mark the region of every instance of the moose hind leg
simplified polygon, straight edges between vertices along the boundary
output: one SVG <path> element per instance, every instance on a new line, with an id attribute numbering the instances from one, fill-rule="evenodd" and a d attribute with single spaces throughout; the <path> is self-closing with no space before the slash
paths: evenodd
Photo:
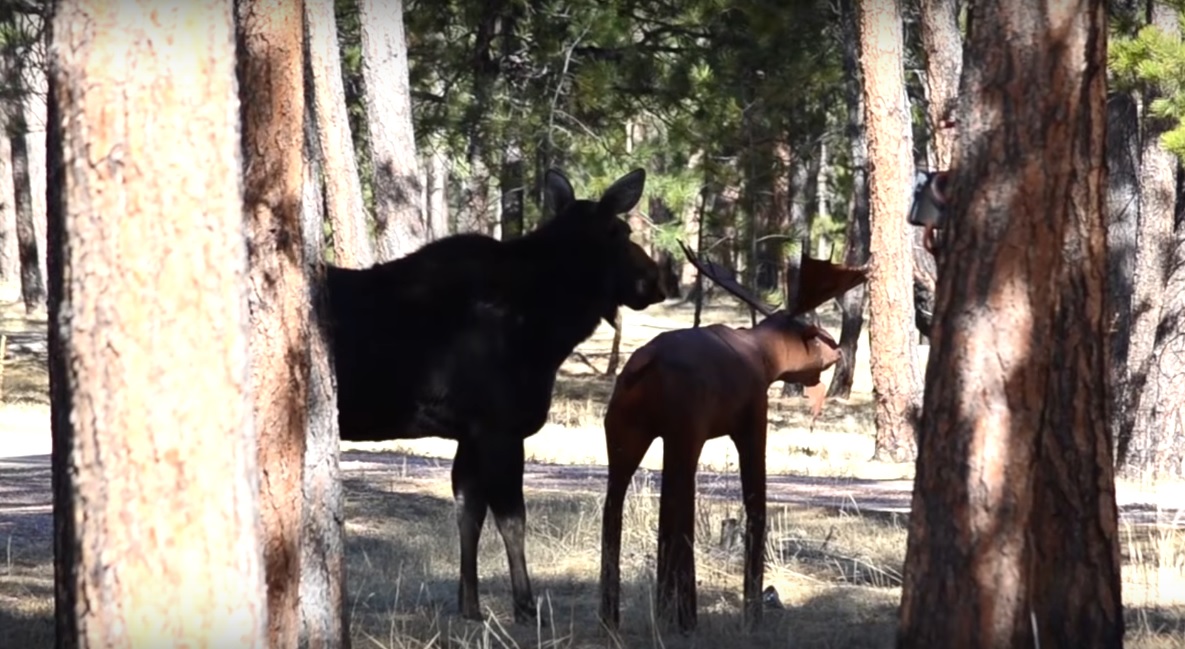
<path id="1" fill-rule="evenodd" d="M 481 621 L 478 593 L 477 564 L 478 545 L 487 510 L 486 494 L 480 482 L 478 448 L 471 442 L 459 441 L 452 468 L 452 482 L 460 540 L 460 576 L 458 592 L 458 607 L 463 618 Z"/>
<path id="2" fill-rule="evenodd" d="M 600 619 L 609 629 L 617 629 L 620 621 L 620 558 L 624 499 L 631 480 L 652 441 L 652 437 L 643 430 L 629 427 L 614 427 L 612 421 L 607 419 L 608 483 L 606 498 L 603 509 L 600 585 Z"/>
<path id="3" fill-rule="evenodd" d="M 515 621 L 521 623 L 533 622 L 537 616 L 536 604 L 533 596 L 525 559 L 525 536 L 526 516 L 523 490 L 524 456 L 522 439 L 492 439 L 482 445 L 482 483 L 506 550 L 513 594 Z"/>
<path id="4" fill-rule="evenodd" d="M 657 568 L 657 594 L 659 615 L 668 619 L 673 606 L 679 629 L 687 633 L 697 626 L 697 597 L 695 577 L 694 544 L 695 473 L 702 443 L 693 444 L 685 440 L 664 438 L 664 456 L 660 502 Z"/>

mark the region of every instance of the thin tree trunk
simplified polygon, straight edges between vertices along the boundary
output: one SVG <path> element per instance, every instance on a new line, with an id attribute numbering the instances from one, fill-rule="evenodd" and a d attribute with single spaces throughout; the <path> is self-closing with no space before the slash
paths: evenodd
<path id="1" fill-rule="evenodd" d="M 868 180 L 868 156 L 861 71 L 859 61 L 860 41 L 854 0 L 839 0 L 842 21 L 841 42 L 843 65 L 846 74 L 847 118 L 846 132 L 850 148 L 852 181 L 852 191 L 845 233 L 844 264 L 853 267 L 868 262 L 870 251 L 870 238 Z M 839 300 L 842 316 L 841 334 L 839 342 L 843 355 L 834 368 L 827 396 L 845 398 L 849 397 L 853 385 L 859 337 L 863 328 L 863 316 L 867 293 L 866 285 L 862 284 L 843 294 Z"/>
<path id="2" fill-rule="evenodd" d="M 261 476 L 260 495 L 268 601 L 269 647 L 297 647 L 301 628 L 300 602 L 303 471 L 307 435 L 310 372 L 309 345 L 309 298 L 301 230 L 304 140 L 304 78 L 302 64 L 302 3 L 243 0 L 238 4 L 239 32 L 238 80 L 241 94 L 244 204 L 250 266 L 251 380 Z"/>
<path id="3" fill-rule="evenodd" d="M 413 128 L 406 40 L 403 28 L 403 0 L 358 0 L 367 109 L 367 121 L 374 175 L 375 216 L 378 227 L 378 257 L 382 262 L 412 253 L 427 241 L 421 198 L 422 190 Z"/>
<path id="4" fill-rule="evenodd" d="M 324 283 L 323 242 L 322 229 L 325 219 L 322 186 L 321 152 L 317 151 L 319 139 L 312 101 L 306 101 L 304 175 L 301 207 L 305 262 L 309 280 L 311 315 L 309 342 L 310 371 L 309 375 L 307 443 L 303 471 L 303 523 L 301 531 L 301 579 L 300 583 L 301 633 L 300 647 L 310 649 L 350 649 L 349 610 L 346 589 L 344 502 L 341 480 L 335 377 L 331 363 L 326 325 L 328 316 Z M 306 85 L 306 97 L 313 90 Z"/>
<path id="5" fill-rule="evenodd" d="M 16 232 L 19 250 L 21 289 L 22 298 L 27 313 L 32 313 L 46 301 L 46 295 L 40 261 L 44 248 L 39 247 L 36 232 L 34 211 L 30 177 L 27 141 L 24 134 L 14 134 L 11 138 L 12 164 L 16 219 Z"/>
<path id="6" fill-rule="evenodd" d="M 521 237 L 524 232 L 525 163 L 523 159 L 521 146 L 517 142 L 511 141 L 504 146 L 502 168 L 499 180 L 501 199 L 501 233 L 503 241 Z"/>
<path id="7" fill-rule="evenodd" d="M 1104 244 L 1106 20 L 1102 0 L 1073 5 L 1049 0 L 1037 3 L 973 4 L 960 119 L 960 140 L 954 163 L 949 249 L 960 251 L 941 260 L 938 302 L 923 413 L 897 644 L 898 648 L 1121 647 L 1123 642 L 1119 542 L 1111 448 L 1106 420 L 1107 340 L 1104 313 L 1106 257 Z"/>
<path id="8" fill-rule="evenodd" d="M 18 284 L 20 280 L 20 263 L 15 200 L 14 184 L 6 180 L 13 177 L 11 143 L 8 137 L 0 136 L 0 284 Z"/>
<path id="9" fill-rule="evenodd" d="M 920 404 L 920 381 L 914 356 L 912 305 L 898 297 L 910 294 L 912 286 L 912 265 L 910 233 L 904 216 L 908 211 L 912 171 L 910 122 L 904 101 L 903 60 L 903 30 L 900 0 L 858 4 L 869 161 L 873 171 L 870 178 L 871 219 L 870 244 L 875 254 L 874 268 L 868 283 L 872 317 L 869 330 L 871 369 L 875 397 L 876 457 L 885 461 L 909 461 L 917 450 L 911 414 Z"/>
<path id="10" fill-rule="evenodd" d="M 1139 439 L 1154 435 L 1158 431 L 1144 427 L 1148 420 L 1137 415 L 1138 405 L 1148 387 L 1146 382 L 1153 358 L 1157 327 L 1160 323 L 1175 211 L 1177 159 L 1160 141 L 1161 136 L 1173 126 L 1170 120 L 1154 117 L 1147 106 L 1160 96 L 1156 88 L 1145 88 L 1144 95 L 1142 149 L 1140 167 L 1139 227 L 1135 257 L 1135 270 L 1131 308 L 1131 326 L 1127 362 L 1125 417 L 1118 442 L 1120 458 L 1125 457 L 1129 444 L 1151 446 Z M 1177 12 L 1171 7 L 1156 0 L 1148 0 L 1148 23 L 1176 40 L 1180 38 Z"/>
<path id="11" fill-rule="evenodd" d="M 963 45 L 958 25 L 958 10 L 959 0 L 919 0 L 919 12 L 921 19 L 921 35 L 926 57 L 926 79 L 928 102 L 928 117 L 934 169 L 939 170 L 949 169 L 954 146 L 955 130 L 945 126 L 954 119 L 962 64 Z"/>
<path id="12" fill-rule="evenodd" d="M 325 205 L 332 232 L 334 264 L 350 268 L 365 268 L 374 264 L 375 256 L 368 225 L 345 99 L 333 0 L 305 0 L 305 25 L 313 99 L 319 144 L 318 148 L 323 172 Z M 308 231 L 307 235 L 320 236 L 320 232 Z"/>
<path id="13" fill-rule="evenodd" d="M 448 198 L 449 174 L 449 161 L 446 153 L 438 145 L 429 156 L 427 180 L 426 205 L 429 238 L 433 240 L 447 236 L 450 232 L 449 221 L 450 217 Z"/>
<path id="14" fill-rule="evenodd" d="M 43 281 L 47 277 L 46 256 L 46 193 L 47 189 L 46 166 L 46 100 L 47 84 L 44 65 L 38 55 L 39 49 L 34 48 L 28 53 L 32 60 L 23 67 L 23 76 L 21 108 L 25 127 L 25 142 L 27 149 L 29 184 L 31 193 L 34 234 L 39 254 L 37 260 L 40 275 Z M 36 28 L 34 24 L 26 24 L 26 30 L 32 34 Z M 30 18 L 23 22 L 29 23 L 40 18 Z"/>
<path id="15" fill-rule="evenodd" d="M 115 4 L 102 0 L 62 0 L 57 6 L 51 35 L 54 57 L 49 140 L 53 182 L 49 183 L 50 371 L 52 420 L 57 647 L 266 647 L 264 584 L 256 491 L 259 479 L 249 398 L 245 292 L 246 269 L 239 173 L 231 2 Z M 156 11 L 151 32 L 145 32 L 145 10 Z M 111 119 L 132 114 L 150 114 L 152 119 Z"/>

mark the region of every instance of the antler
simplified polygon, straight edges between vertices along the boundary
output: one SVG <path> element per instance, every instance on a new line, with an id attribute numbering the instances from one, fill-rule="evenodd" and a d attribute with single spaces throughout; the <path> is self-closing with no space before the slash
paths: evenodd
<path id="1" fill-rule="evenodd" d="M 856 267 L 852 267 L 834 264 L 826 260 L 810 258 L 804 249 L 802 254 L 799 268 L 797 300 L 786 308 L 793 315 L 805 313 L 867 281 L 869 269 L 867 264 Z M 795 282 L 796 278 L 787 273 L 787 283 Z M 790 290 L 789 295 L 795 295 Z"/>
<path id="2" fill-rule="evenodd" d="M 752 307 L 767 317 L 776 311 L 756 297 L 733 279 L 720 270 L 718 266 L 710 261 L 701 261 L 695 253 L 681 240 L 679 243 L 689 261 L 706 277 L 725 290 Z"/>

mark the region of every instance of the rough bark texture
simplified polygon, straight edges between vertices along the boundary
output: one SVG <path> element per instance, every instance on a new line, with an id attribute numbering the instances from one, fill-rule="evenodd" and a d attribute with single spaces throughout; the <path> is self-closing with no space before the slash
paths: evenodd
<path id="1" fill-rule="evenodd" d="M 309 378 L 309 291 L 305 274 L 302 229 L 304 82 L 302 63 L 302 3 L 285 0 L 241 0 L 238 5 L 239 46 L 238 71 L 242 119 L 244 205 L 250 266 L 251 378 L 261 475 L 260 494 L 268 601 L 269 646 L 296 647 L 301 629 L 299 600 L 303 462 L 305 453 Z"/>
<path id="2" fill-rule="evenodd" d="M 955 130 L 943 126 L 954 118 L 961 72 L 963 47 L 958 25 L 959 0 L 919 0 L 919 9 L 921 20 L 921 35 L 926 58 L 926 75 L 929 127 L 931 135 L 932 168 L 941 170 L 948 169 L 953 154 Z"/>
<path id="3" fill-rule="evenodd" d="M 870 252 L 869 198 L 868 191 L 868 154 L 864 115 L 864 105 L 859 57 L 860 39 L 854 0 L 839 0 L 842 21 L 841 40 L 843 66 L 846 75 L 847 115 L 846 131 L 850 147 L 852 190 L 845 233 L 844 264 L 851 266 L 862 265 L 868 261 Z M 839 300 L 842 316 L 841 335 L 839 341 L 843 355 L 834 368 L 827 396 L 846 398 L 850 395 L 854 378 L 858 342 L 864 323 L 864 309 L 868 290 L 863 284 L 846 292 Z"/>
<path id="4" fill-rule="evenodd" d="M 49 196 L 51 381 L 55 510 L 55 567 L 57 647 L 266 647 L 264 591 L 256 495 L 258 478 L 249 400 L 245 289 L 246 263 L 240 194 L 231 2 L 140 4 L 63 0 L 53 23 L 54 67 L 49 158 L 55 191 Z M 156 10 L 151 26 L 145 9 Z"/>
<path id="5" fill-rule="evenodd" d="M 1043 2 L 973 5 L 959 134 L 954 167 L 950 253 L 942 256 L 937 310 L 926 387 L 900 615 L 898 647 L 1118 647 L 1122 645 L 1119 544 L 1111 447 L 1106 420 L 1106 375 L 1104 165 L 1106 23 L 1102 0 L 1069 3 L 1047 0 Z"/>
<path id="6" fill-rule="evenodd" d="M 19 284 L 20 264 L 15 205 L 14 186 L 8 179 L 12 178 L 12 160 L 10 139 L 0 134 L 0 284 Z"/>
<path id="7" fill-rule="evenodd" d="M 46 301 L 46 293 L 39 259 L 45 249 L 38 245 L 31 187 L 27 141 L 24 134 L 11 136 L 12 166 L 12 175 L 14 190 L 14 204 L 16 215 L 16 232 L 19 254 L 21 294 L 27 313 L 32 313 Z"/>
<path id="8" fill-rule="evenodd" d="M 857 3 L 870 174 L 870 247 L 875 252 L 869 286 L 871 320 L 869 329 L 871 368 L 875 400 L 876 456 L 882 460 L 907 461 L 915 457 L 916 447 L 911 413 L 919 406 L 921 382 L 914 356 L 911 237 L 904 215 L 908 212 L 912 182 L 912 160 L 909 117 L 904 100 L 903 31 L 900 0 Z"/>
<path id="9" fill-rule="evenodd" d="M 1139 224 L 1135 257 L 1135 271 L 1131 305 L 1131 325 L 1127 360 L 1126 399 L 1123 410 L 1125 419 L 1119 434 L 1119 457 L 1123 458 L 1130 443 L 1145 444 L 1137 438 L 1153 436 L 1158 431 L 1146 427 L 1147 418 L 1137 415 L 1137 408 L 1147 387 L 1146 381 L 1153 361 L 1155 341 L 1165 295 L 1166 272 L 1171 252 L 1173 226 L 1175 213 L 1177 158 L 1160 143 L 1160 136 L 1172 127 L 1171 121 L 1153 117 L 1147 106 L 1160 95 L 1155 88 L 1146 88 L 1144 92 L 1143 127 L 1140 172 Z M 1180 31 L 1175 10 L 1159 1 L 1149 0 L 1148 23 L 1179 39 Z"/>
<path id="10" fill-rule="evenodd" d="M 374 171 L 375 216 L 378 227 L 377 240 L 379 261 L 390 260 L 412 252 L 427 241 L 421 205 L 422 190 L 419 175 L 412 119 L 407 51 L 403 22 L 403 0 L 358 0 L 369 140 Z"/>
<path id="11" fill-rule="evenodd" d="M 305 130 L 305 165 L 301 209 L 305 259 L 309 281 L 312 324 L 309 335 L 309 356 L 310 360 L 306 449 L 304 460 L 300 598 L 302 627 L 300 645 L 302 649 L 348 649 L 350 645 L 344 550 L 344 503 L 341 479 L 335 380 L 325 325 L 327 318 L 325 296 L 323 292 L 325 267 L 323 263 L 322 227 L 325 219 L 322 174 L 313 101 L 306 103 Z M 313 89 L 306 87 L 306 96 Z"/>
<path id="12" fill-rule="evenodd" d="M 1108 259 L 1108 320 L 1110 331 L 1109 375 L 1111 384 L 1111 407 L 1109 419 L 1113 435 L 1119 436 L 1126 420 L 1127 361 L 1131 330 L 1131 309 L 1139 219 L 1139 177 L 1140 155 L 1138 107 L 1134 93 L 1124 92 L 1112 95 L 1107 101 L 1108 121 L 1106 151 L 1108 170 L 1107 200 L 1106 206 Z"/>
<path id="13" fill-rule="evenodd" d="M 311 72 L 312 102 L 315 108 L 316 127 L 324 186 L 324 201 L 332 232 L 334 263 L 347 268 L 365 268 L 374 264 L 375 256 L 365 209 L 346 106 L 333 0 L 305 0 L 305 20 L 309 68 Z"/>
<path id="14" fill-rule="evenodd" d="M 1171 263 L 1170 276 L 1165 289 L 1165 297 L 1151 361 L 1148 366 L 1145 385 L 1135 404 L 1135 430 L 1141 433 L 1133 438 L 1128 453 L 1128 466 L 1153 478 L 1178 478 L 1185 475 L 1185 228 L 1178 228 Z"/>

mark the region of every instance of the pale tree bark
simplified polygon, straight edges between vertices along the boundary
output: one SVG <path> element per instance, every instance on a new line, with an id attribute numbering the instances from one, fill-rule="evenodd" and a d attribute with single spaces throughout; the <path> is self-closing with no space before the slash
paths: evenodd
<path id="1" fill-rule="evenodd" d="M 860 41 L 854 0 L 839 0 L 841 25 L 840 40 L 843 67 L 846 76 L 845 89 L 847 108 L 846 134 L 848 139 L 852 179 L 852 188 L 845 231 L 844 264 L 853 267 L 868 262 L 870 251 L 868 173 L 868 153 L 864 114 L 864 104 L 859 56 Z M 863 329 L 865 304 L 868 292 L 865 283 L 842 294 L 839 300 L 842 317 L 841 335 L 839 341 L 843 355 L 834 368 L 827 396 L 845 398 L 849 397 L 853 385 L 859 337 Z"/>
<path id="2" fill-rule="evenodd" d="M 958 25 L 958 0 L 919 0 L 919 11 L 921 18 L 921 34 L 926 60 L 926 79 L 928 102 L 927 114 L 931 139 L 931 169 L 942 170 L 949 169 L 954 143 L 955 130 L 946 126 L 953 120 L 956 107 L 959 82 L 961 73 L 963 44 Z"/>
<path id="3" fill-rule="evenodd" d="M 332 231 L 334 264 L 349 268 L 365 268 L 374 264 L 375 260 L 347 112 L 333 0 L 305 0 L 305 22 L 308 57 L 320 158 L 323 174 L 325 207 Z"/>
<path id="4" fill-rule="evenodd" d="M 1144 92 L 1142 146 L 1140 165 L 1139 225 L 1137 235 L 1126 380 L 1126 400 L 1122 407 L 1125 416 L 1119 439 L 1119 457 L 1124 460 L 1129 443 L 1142 444 L 1138 439 L 1156 433 L 1145 426 L 1148 420 L 1137 415 L 1137 404 L 1146 388 L 1146 380 L 1151 369 L 1157 328 L 1160 323 L 1175 214 L 1177 159 L 1160 141 L 1161 136 L 1172 127 L 1171 121 L 1153 116 L 1147 106 L 1161 95 L 1156 88 L 1146 88 Z M 1176 39 L 1181 38 L 1177 13 L 1172 7 L 1157 0 L 1148 0 L 1148 24 Z"/>
<path id="5" fill-rule="evenodd" d="M 1106 207 L 1108 259 L 1108 320 L 1110 327 L 1110 346 L 1109 371 L 1111 392 L 1109 417 L 1112 433 L 1117 439 L 1124 439 L 1123 431 L 1127 418 L 1127 366 L 1131 327 L 1131 309 L 1139 220 L 1140 123 L 1137 96 L 1135 90 L 1115 91 L 1107 99 L 1108 120 L 1106 150 L 1108 169 L 1107 202 Z M 1134 35 L 1143 4 L 1140 0 L 1119 0 L 1109 4 L 1112 16 L 1130 25 L 1125 35 Z"/>
<path id="6" fill-rule="evenodd" d="M 406 43 L 403 22 L 403 0 L 359 0 L 367 121 L 374 176 L 375 218 L 378 226 L 377 249 L 379 261 L 391 260 L 414 251 L 427 241 L 421 203 L 421 188 L 413 127 Z"/>
<path id="7" fill-rule="evenodd" d="M 50 151 L 54 191 L 50 198 L 50 328 L 57 647 L 188 647 L 213 649 L 266 646 L 264 587 L 257 495 L 258 476 L 249 398 L 245 252 L 241 203 L 234 68 L 232 2 L 130 4 L 95 0 L 61 0 L 54 19 Z"/>
<path id="8" fill-rule="evenodd" d="M 349 649 L 350 643 L 346 583 L 344 500 L 341 481 L 335 377 L 329 352 L 327 298 L 324 292 L 324 275 L 322 227 L 325 221 L 321 153 L 317 151 L 319 139 L 312 101 L 307 101 L 305 107 L 305 148 L 301 211 L 305 266 L 308 274 L 312 323 L 309 334 L 309 377 L 307 437 L 303 471 L 303 501 L 301 537 L 301 578 L 300 582 L 301 638 L 299 646 L 305 649 Z M 306 86 L 306 97 L 313 90 Z"/>
<path id="9" fill-rule="evenodd" d="M 1048 1 L 973 4 L 959 120 L 961 132 L 954 159 L 947 254 L 941 255 L 936 316 L 925 395 L 897 642 L 899 648 L 1122 647 L 1123 639 L 1119 540 L 1110 437 L 1106 420 L 1107 351 L 1104 151 L 1107 24 L 1102 0 L 1074 3 Z"/>
<path id="10" fill-rule="evenodd" d="M 870 248 L 875 251 L 869 286 L 871 320 L 869 329 L 871 368 L 874 389 L 877 459 L 906 462 L 914 457 L 916 445 L 911 414 L 920 404 L 920 378 L 914 352 L 912 293 L 913 265 L 909 227 L 903 215 L 908 213 L 913 166 L 909 117 L 904 100 L 903 29 L 900 0 L 857 3 L 870 174 Z"/>
<path id="11" fill-rule="evenodd" d="M 442 143 L 438 143 L 437 147 L 429 154 L 427 175 L 425 208 L 427 212 L 428 237 L 433 240 L 446 236 L 450 233 L 448 193 L 449 179 L 449 163 L 447 155 L 442 147 Z"/>
<path id="12" fill-rule="evenodd" d="M 12 165 L 11 144 L 9 139 L 0 135 L 0 284 L 19 284 L 20 267 L 14 192 L 12 183 L 7 181 L 12 177 Z"/>
<path id="13" fill-rule="evenodd" d="M 238 4 L 238 73 L 242 119 L 244 206 L 250 266 L 248 302 L 251 320 L 251 381 L 261 477 L 260 496 L 268 602 L 268 638 L 271 647 L 296 647 L 301 629 L 299 600 L 303 479 L 310 382 L 309 341 L 309 290 L 305 269 L 302 229 L 304 82 L 302 63 L 302 3 L 282 0 L 241 0 Z"/>

